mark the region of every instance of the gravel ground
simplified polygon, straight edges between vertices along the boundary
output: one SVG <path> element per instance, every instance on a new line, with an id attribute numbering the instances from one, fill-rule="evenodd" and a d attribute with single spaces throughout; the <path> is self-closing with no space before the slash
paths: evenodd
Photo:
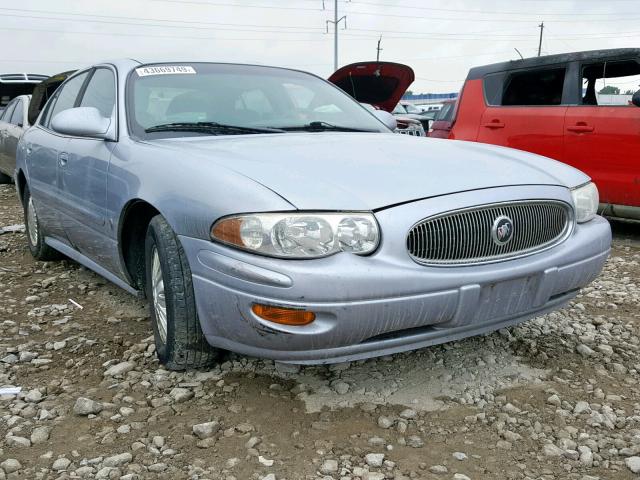
<path id="1" fill-rule="evenodd" d="M 330 366 L 298 368 L 230 354 L 212 371 L 180 373 L 165 371 L 156 361 L 146 305 L 73 262 L 36 263 L 29 254 L 23 232 L 0 233 L 0 387 L 20 386 L 21 393 L 0 395 L 0 480 L 45 478 L 266 480 L 331 479 L 375 480 L 392 479 L 633 479 L 640 470 L 640 362 L 636 361 L 640 337 L 640 226 L 616 223 L 613 253 L 602 276 L 564 310 L 488 335 L 390 357 Z M 12 186 L 0 186 L 0 227 L 23 223 Z"/>

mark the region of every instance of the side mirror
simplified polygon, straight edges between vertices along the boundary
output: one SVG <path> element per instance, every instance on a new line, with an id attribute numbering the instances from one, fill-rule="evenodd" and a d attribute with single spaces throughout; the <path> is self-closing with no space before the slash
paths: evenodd
<path id="1" fill-rule="evenodd" d="M 381 122 L 391 130 L 395 130 L 397 127 L 397 122 L 395 117 L 390 113 L 386 111 L 382 110 L 375 110 L 373 113 Z"/>
<path id="2" fill-rule="evenodd" d="M 632 101 L 633 105 L 640 107 L 640 90 L 638 90 L 632 97 Z"/>
<path id="3" fill-rule="evenodd" d="M 111 120 L 102 116 L 100 112 L 94 107 L 78 107 L 62 111 L 53 117 L 51 121 L 51 126 L 54 131 L 71 136 L 99 138 L 105 139 L 108 138 L 108 133 L 111 122 Z"/>

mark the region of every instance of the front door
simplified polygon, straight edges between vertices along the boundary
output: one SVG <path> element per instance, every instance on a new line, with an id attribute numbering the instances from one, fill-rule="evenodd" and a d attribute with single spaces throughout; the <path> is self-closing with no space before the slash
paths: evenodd
<path id="1" fill-rule="evenodd" d="M 499 145 L 531 152 L 562 161 L 563 151 L 563 133 L 564 119 L 567 107 L 562 102 L 565 79 L 565 67 L 554 67 L 544 69 L 508 72 L 496 75 L 496 81 L 492 82 L 491 78 L 485 79 L 486 99 L 488 104 L 482 116 L 477 138 L 477 142 Z M 495 91 L 493 95 L 486 87 L 495 82 Z"/>
<path id="2" fill-rule="evenodd" d="M 106 220 L 106 194 L 107 176 L 111 154 L 117 143 L 98 138 L 74 138 L 69 139 L 64 162 L 61 164 L 59 177 L 64 225 L 67 237 L 74 248 L 84 255 L 104 266 L 111 267 L 114 248 Z M 101 67 L 94 70 L 81 98 L 77 103 L 77 107 L 89 107 L 96 108 L 102 116 L 111 119 L 111 127 L 115 128 L 115 75 L 111 69 Z"/>
<path id="3" fill-rule="evenodd" d="M 602 204 L 626 205 L 640 207 L 640 108 L 630 104 L 631 94 L 637 90 L 640 83 L 640 63 L 634 59 L 623 61 L 601 62 L 581 65 L 583 90 L 580 105 L 568 107 L 565 121 L 565 154 L 566 162 L 584 171 L 592 178 L 598 187 Z"/>

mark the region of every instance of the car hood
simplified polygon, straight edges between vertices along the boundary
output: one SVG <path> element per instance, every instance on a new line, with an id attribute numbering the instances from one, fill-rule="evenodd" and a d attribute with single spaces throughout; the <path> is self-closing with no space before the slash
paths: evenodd
<path id="1" fill-rule="evenodd" d="M 405 202 L 464 191 L 514 185 L 557 185 L 573 187 L 588 181 L 588 177 L 581 172 L 559 162 L 524 152 L 470 142 L 429 139 L 382 133 L 288 133 L 284 134 L 216 137 L 192 137 L 156 140 L 147 142 L 164 150 L 176 150 L 175 157 L 186 164 L 179 168 L 193 168 L 212 178 L 212 188 L 215 188 L 215 173 L 218 166 L 232 170 L 270 189 L 300 210 L 375 210 Z"/>
<path id="2" fill-rule="evenodd" d="M 331 75 L 328 80 L 336 85 L 361 103 L 367 103 L 386 111 L 391 112 L 398 103 L 408 88 L 414 81 L 415 75 L 410 66 L 389 62 L 359 62 L 342 67 Z"/>

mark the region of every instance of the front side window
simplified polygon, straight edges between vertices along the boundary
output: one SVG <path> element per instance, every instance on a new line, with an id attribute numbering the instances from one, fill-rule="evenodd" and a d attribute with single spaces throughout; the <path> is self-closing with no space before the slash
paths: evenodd
<path id="1" fill-rule="evenodd" d="M 561 105 L 565 76 L 565 67 L 558 68 L 513 72 L 507 75 L 504 85 L 501 104 L 505 106 L 548 106 Z"/>
<path id="2" fill-rule="evenodd" d="M 110 118 L 113 116 L 116 102 L 116 96 L 115 77 L 112 71 L 107 68 L 97 68 L 93 74 L 86 88 L 79 106 L 82 107 L 93 107 L 97 109 L 103 117 Z"/>
<path id="3" fill-rule="evenodd" d="M 155 65 L 137 68 L 131 73 L 127 83 L 128 122 L 132 131 L 139 138 L 156 137 L 225 134 L 230 132 L 206 131 L 202 123 L 241 127 L 233 133 L 255 133 L 259 129 L 297 130 L 313 124 L 331 125 L 343 128 L 380 132 L 388 131 L 379 121 L 349 96 L 325 81 L 306 73 L 276 68 L 239 65 L 195 63 L 187 65 Z M 165 127 L 163 132 L 158 131 L 158 127 Z M 241 129 L 257 129 L 252 132 Z M 201 132 L 195 127 L 202 127 Z"/>
<path id="4" fill-rule="evenodd" d="M 582 105 L 621 106 L 630 105 L 631 96 L 640 88 L 640 63 L 634 59 L 625 61 L 610 61 L 582 65 L 581 101 Z"/>
<path id="5" fill-rule="evenodd" d="M 43 124 L 48 127 L 52 118 L 59 113 L 63 111 L 74 107 L 79 93 L 89 73 L 90 72 L 85 72 L 70 79 L 62 85 L 53 98 L 47 108 L 47 112 L 44 119 Z"/>
<path id="6" fill-rule="evenodd" d="M 393 108 L 392 114 L 406 114 L 407 112 L 405 109 L 405 107 L 399 103 L 398 103 L 394 109 Z"/>
<path id="7" fill-rule="evenodd" d="M 10 123 L 19 126 L 23 126 L 24 122 L 24 108 L 22 100 L 20 100 L 15 103 L 15 108 L 11 117 Z"/>

